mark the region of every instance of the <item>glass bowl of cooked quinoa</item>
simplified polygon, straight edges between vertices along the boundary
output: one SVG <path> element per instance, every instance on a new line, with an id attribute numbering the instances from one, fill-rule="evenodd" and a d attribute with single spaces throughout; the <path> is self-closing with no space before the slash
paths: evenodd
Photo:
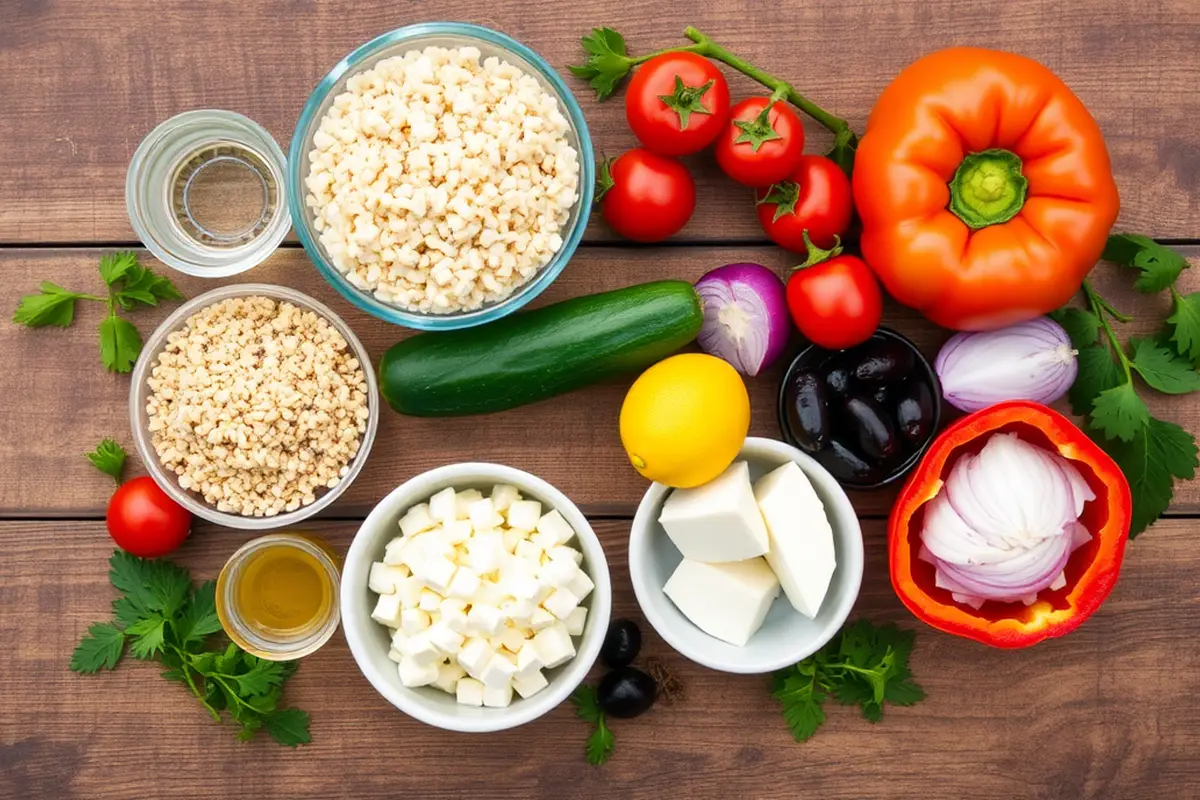
<path id="1" fill-rule="evenodd" d="M 351 303 L 384 320 L 422 330 L 448 330 L 483 324 L 519 309 L 543 291 L 565 267 L 582 238 L 593 196 L 596 163 L 581 110 L 561 77 L 536 53 L 502 33 L 467 23 L 434 23 L 407 26 L 377 37 L 344 57 L 316 87 L 301 113 L 288 157 L 287 190 L 294 227 L 307 253 L 322 275 Z"/>
<path id="2" fill-rule="evenodd" d="M 367 352 L 349 327 L 327 306 L 291 288 L 265 284 L 243 284 L 215 289 L 184 303 L 156 329 L 144 347 L 132 374 L 129 414 L 137 451 L 151 477 L 174 499 L 198 517 L 227 527 L 260 531 L 289 526 L 316 514 L 337 500 L 360 472 L 376 434 L 380 406 L 376 380 Z"/>

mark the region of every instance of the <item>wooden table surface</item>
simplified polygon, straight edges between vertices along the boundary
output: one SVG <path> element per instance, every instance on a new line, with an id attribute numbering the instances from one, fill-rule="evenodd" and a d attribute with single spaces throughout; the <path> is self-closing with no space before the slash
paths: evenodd
<path id="1" fill-rule="evenodd" d="M 893 493 L 855 494 L 866 540 L 867 568 L 855 615 L 919 629 L 912 667 L 929 698 L 911 709 L 889 709 L 877 726 L 840 707 L 810 743 L 793 743 L 762 677 L 727 676 L 686 663 L 646 627 L 646 654 L 661 658 L 685 683 L 684 698 L 615 727 L 617 754 L 599 770 L 582 759 L 588 729 L 567 705 L 517 731 L 474 737 L 437 731 L 399 714 L 362 680 L 340 635 L 304 663 L 288 688 L 288 701 L 311 711 L 313 742 L 294 751 L 263 740 L 245 745 L 211 722 L 188 694 L 135 661 L 99 677 L 77 677 L 65 667 L 86 625 L 110 614 L 103 512 L 111 486 L 81 455 L 109 435 L 132 449 L 126 411 L 129 378 L 103 373 L 95 349 L 96 309 L 83 306 L 72 329 L 33 331 L 0 324 L 0 382 L 7 403 L 0 417 L 0 679 L 0 796 L 64 798 L 394 796 L 509 798 L 642 797 L 803 798 L 1200 798 L 1200 734 L 1193 705 L 1200 688 L 1200 483 L 1180 485 L 1170 514 L 1129 548 L 1121 579 L 1107 604 L 1073 635 L 1020 652 L 999 652 L 932 631 L 904 611 L 887 580 L 884 521 Z M 101 253 L 137 245 L 122 202 L 125 170 L 136 144 L 158 121 L 196 106 L 237 110 L 263 123 L 285 147 L 310 89 L 343 54 L 381 31 L 447 15 L 499 28 L 532 46 L 561 71 L 579 57 L 578 37 L 596 24 L 617 27 L 637 53 L 677 43 L 691 23 L 861 128 L 875 96 L 899 69 L 925 52 L 955 43 L 995 46 L 1037 57 L 1061 75 L 1089 106 L 1107 136 L 1123 204 L 1119 227 L 1169 241 L 1200 262 L 1199 4 L 1192 0 L 869 0 L 541 2 L 523 0 L 309 2 L 7 0 L 0 8 L 0 307 L 10 308 L 42 279 L 86 289 Z M 315 527 L 344 549 L 366 511 L 390 489 L 426 468 L 466 459 L 496 460 L 535 472 L 563 489 L 593 517 L 612 564 L 615 614 L 640 618 L 624 564 L 629 518 L 646 484 L 625 463 L 616 434 L 616 413 L 627 381 L 483 419 L 417 420 L 386 413 L 362 477 Z M 539 302 L 666 277 L 694 278 L 718 264 L 743 259 L 784 268 L 790 258 L 764 241 L 748 199 L 733 198 L 707 155 L 691 160 L 699 179 L 699 207 L 689 227 L 664 247 L 640 247 L 617 241 L 595 221 L 570 267 Z M 330 304 L 355 329 L 374 357 L 406 333 L 356 311 L 324 284 L 292 239 L 247 279 L 292 285 Z M 211 577 L 247 534 L 201 525 L 176 556 L 196 577 Z M 602 106 L 573 78 L 598 151 L 613 155 L 633 144 L 619 101 Z M 1161 320 L 1165 300 L 1135 296 L 1110 266 L 1095 279 L 1122 310 Z M 775 436 L 776 370 L 751 382 L 754 434 Z M 932 354 L 947 335 L 893 304 L 886 319 Z M 1156 396 L 1152 412 L 1200 430 L 1197 400 Z M 166 313 L 165 308 L 133 315 L 145 336 Z M 186 277 L 177 284 L 190 297 L 216 284 Z M 753 88 L 740 76 L 730 80 L 736 96 Z M 1200 289 L 1199 270 L 1184 277 L 1188 290 Z M 816 147 L 828 139 L 810 124 Z"/>

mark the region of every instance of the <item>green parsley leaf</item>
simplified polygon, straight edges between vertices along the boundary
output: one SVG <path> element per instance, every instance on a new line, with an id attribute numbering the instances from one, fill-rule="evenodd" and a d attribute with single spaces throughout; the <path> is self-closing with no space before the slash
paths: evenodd
<path id="1" fill-rule="evenodd" d="M 1130 344 L 1133 349 L 1132 365 L 1147 384 L 1157 391 L 1167 394 L 1183 394 L 1200 390 L 1200 376 L 1190 362 L 1177 356 L 1173 352 L 1149 339 L 1131 337 Z"/>
<path id="2" fill-rule="evenodd" d="M 581 684 L 570 697 L 570 701 L 576 706 L 577 714 L 582 720 L 596 725 L 596 729 L 589 737 L 586 744 L 586 755 L 588 763 L 594 766 L 599 766 L 606 762 L 615 749 L 615 741 L 613 735 L 607 726 L 605 716 L 599 705 L 595 689 L 585 684 Z"/>
<path id="3" fill-rule="evenodd" d="M 136 327 L 126 319 L 116 315 L 115 311 L 101 321 L 99 330 L 101 359 L 106 369 L 113 372 L 124 373 L 130 372 L 142 348 L 142 339 Z"/>
<path id="4" fill-rule="evenodd" d="M 786 214 L 794 214 L 799 199 L 800 185 L 794 181 L 785 180 L 771 185 L 762 199 L 757 201 L 755 205 L 772 204 L 776 205 L 772 221 L 776 221 Z"/>
<path id="5" fill-rule="evenodd" d="M 113 290 L 113 298 L 126 310 L 130 310 L 138 303 L 156 307 L 160 299 L 182 300 L 182 295 L 167 277 L 156 275 L 151 269 L 135 264 L 127 270 L 122 279 L 120 287 Z"/>
<path id="6" fill-rule="evenodd" d="M 310 718 L 308 714 L 299 708 L 288 708 L 271 712 L 264 719 L 264 724 L 269 735 L 279 744 L 292 747 L 302 744 L 308 744 L 311 740 L 309 729 Z"/>
<path id="7" fill-rule="evenodd" d="M 73 654 L 69 667 L 73 671 L 81 673 L 94 673 L 101 669 L 114 669 L 122 656 L 125 642 L 125 632 L 110 623 L 97 623 L 89 626 L 87 634 L 80 641 Z"/>
<path id="8" fill-rule="evenodd" d="M 280 662 L 274 662 L 259 658 L 247 653 L 242 653 L 242 670 L 234 675 L 242 695 L 247 696 L 264 695 L 272 689 L 282 684 L 284 677 L 283 668 Z"/>
<path id="9" fill-rule="evenodd" d="M 1074 414 L 1085 416 L 1091 413 L 1095 399 L 1101 392 L 1118 386 L 1123 382 L 1124 378 L 1121 368 L 1113 359 L 1108 349 L 1101 345 L 1090 345 L 1079 348 L 1077 358 L 1078 370 L 1076 380 L 1067 394 Z"/>
<path id="10" fill-rule="evenodd" d="M 93 466 L 102 472 L 114 478 L 116 482 L 120 485 L 122 472 L 126 459 L 126 453 L 122 447 L 109 437 L 100 442 L 94 450 L 85 455 Z"/>
<path id="11" fill-rule="evenodd" d="M 712 87 L 716 81 L 711 80 L 700 86 L 690 86 L 685 84 L 681 76 L 676 73 L 673 94 L 657 96 L 665 105 L 676 113 L 680 121 L 680 130 L 686 130 L 692 113 L 711 115 L 712 111 L 703 105 L 702 98 Z"/>
<path id="12" fill-rule="evenodd" d="M 628 74 L 636 62 L 633 58 L 628 57 L 624 37 L 611 27 L 594 28 L 591 33 L 581 38 L 581 43 L 587 55 L 584 65 L 568 66 L 572 74 L 587 81 L 597 95 L 597 99 L 603 101 L 612 95 L 620 83 Z"/>
<path id="13" fill-rule="evenodd" d="M 22 296 L 13 317 L 13 322 L 33 328 L 49 326 L 68 327 L 73 323 L 76 300 L 81 299 L 95 299 L 81 293 L 72 292 L 52 282 L 45 281 L 40 284 L 39 293 Z"/>
<path id="14" fill-rule="evenodd" d="M 823 704 L 826 695 L 814 668 L 808 676 L 802 672 L 803 664 L 784 670 L 782 678 L 777 679 L 777 687 L 772 696 L 783 704 L 783 716 L 796 742 L 803 742 L 810 738 L 826 720 Z"/>
<path id="15" fill-rule="evenodd" d="M 158 615 L 167 618 L 173 617 L 182 607 L 190 592 L 190 576 L 186 570 L 169 561 L 161 559 L 142 559 L 118 549 L 110 559 L 110 580 L 115 589 L 123 593 L 130 607 L 142 618 Z"/>
<path id="16" fill-rule="evenodd" d="M 1143 426 L 1147 425 L 1150 417 L 1149 412 L 1144 402 L 1139 396 L 1132 382 L 1125 382 L 1115 387 L 1103 390 L 1095 397 L 1091 417 L 1091 425 L 1108 437 L 1125 441 L 1132 441 Z"/>
<path id="17" fill-rule="evenodd" d="M 1191 480 L 1199 466 L 1197 446 L 1193 436 L 1176 424 L 1149 417 L 1146 424 L 1139 428 L 1130 441 L 1115 440 L 1094 436 L 1097 442 L 1116 462 L 1129 481 L 1133 502 L 1130 538 L 1135 537 L 1154 523 L 1169 506 L 1173 495 L 1173 479 Z"/>
<path id="18" fill-rule="evenodd" d="M 1099 334 L 1100 322 L 1097 316 L 1089 311 L 1083 309 L 1071 307 L 1065 307 L 1052 312 L 1049 316 L 1056 322 L 1064 328 L 1070 338 L 1074 348 L 1080 350 L 1094 344 Z"/>
<path id="19" fill-rule="evenodd" d="M 128 250 L 109 254 L 101 256 L 99 264 L 99 272 L 106 285 L 112 287 L 115 282 L 123 277 L 130 269 L 138 266 L 138 259 L 136 253 Z"/>
<path id="20" fill-rule="evenodd" d="M 215 604 L 215 580 L 202 583 L 193 594 L 190 602 L 180 615 L 175 624 L 176 633 L 181 643 L 185 645 L 203 642 L 206 637 L 219 631 L 221 627 Z"/>
<path id="21" fill-rule="evenodd" d="M 1188 262 L 1180 254 L 1148 237 L 1135 234 L 1113 234 L 1109 238 L 1101 258 L 1141 271 L 1140 275 L 1133 285 L 1136 291 L 1150 294 L 1159 292 L 1173 285 L 1183 269 L 1188 267 Z"/>
<path id="22" fill-rule="evenodd" d="M 1180 354 L 1190 359 L 1195 363 L 1200 364 L 1200 292 L 1193 292 L 1186 295 L 1181 295 L 1173 289 L 1173 312 L 1166 320 L 1171 333 L 1171 339 Z"/>
<path id="23" fill-rule="evenodd" d="M 143 619 L 126 629 L 126 633 L 136 637 L 131 646 L 131 652 L 134 657 L 143 660 L 151 659 L 162 650 L 163 646 L 167 621 L 164 617 Z"/>

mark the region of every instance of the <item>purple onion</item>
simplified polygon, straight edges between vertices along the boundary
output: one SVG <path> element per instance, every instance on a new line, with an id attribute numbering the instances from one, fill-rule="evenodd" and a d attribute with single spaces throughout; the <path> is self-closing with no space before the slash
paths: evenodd
<path id="1" fill-rule="evenodd" d="M 701 349 L 728 362 L 740 373 L 753 377 L 771 365 L 780 357 L 788 342 L 791 326 L 787 308 L 784 284 L 775 273 L 759 264 L 749 263 L 736 263 L 720 267 L 707 273 L 695 284 L 703 306 L 704 320 L 698 339 Z"/>

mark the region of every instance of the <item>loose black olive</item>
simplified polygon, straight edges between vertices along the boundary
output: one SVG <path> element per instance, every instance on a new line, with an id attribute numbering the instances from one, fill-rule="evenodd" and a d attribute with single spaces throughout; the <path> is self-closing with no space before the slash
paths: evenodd
<path id="1" fill-rule="evenodd" d="M 912 380 L 903 385 L 898 392 L 895 407 L 895 416 L 900 432 L 905 439 L 914 444 L 922 445 L 931 431 L 934 413 L 934 399 L 932 391 L 928 384 L 920 380 Z"/>
<path id="2" fill-rule="evenodd" d="M 867 484 L 876 483 L 884 477 L 881 468 L 870 463 L 852 449 L 836 439 L 832 439 L 829 447 L 814 456 L 838 481 L 851 484 Z"/>
<path id="3" fill-rule="evenodd" d="M 837 396 L 843 396 L 849 391 L 850 385 L 850 370 L 843 364 L 835 364 L 825 372 L 825 383 L 830 393 Z"/>
<path id="4" fill-rule="evenodd" d="M 887 385 L 882 385 L 875 388 L 871 395 L 872 399 L 881 406 L 885 408 L 892 406 L 890 400 L 892 393 L 892 387 Z"/>
<path id="5" fill-rule="evenodd" d="M 611 622 L 600 652 L 600 657 L 603 663 L 611 668 L 617 668 L 627 666 L 635 659 L 640 649 L 641 643 L 640 628 L 630 619 L 616 619 Z"/>
<path id="6" fill-rule="evenodd" d="M 829 415 L 823 382 L 816 373 L 805 370 L 794 374 L 790 380 L 785 400 L 785 411 L 788 429 L 793 439 L 800 448 L 810 453 L 815 453 L 826 446 L 829 436 Z"/>
<path id="7" fill-rule="evenodd" d="M 630 718 L 638 716 L 646 711 L 653 705 L 657 692 L 657 683 L 652 676 L 634 667 L 626 666 L 609 672 L 601 681 L 597 691 L 597 702 L 606 715 L 618 718 Z"/>
<path id="8" fill-rule="evenodd" d="M 853 369 L 852 375 L 858 382 L 874 384 L 893 384 L 904 380 L 913 368 L 915 360 L 912 350 L 902 342 L 890 339 L 873 339 L 862 347 L 860 356 Z"/>
<path id="9" fill-rule="evenodd" d="M 886 411 L 872 399 L 863 397 L 852 397 L 846 401 L 846 433 L 855 433 L 860 450 L 868 459 L 881 463 L 889 461 L 897 452 L 897 439 L 895 427 Z"/>

